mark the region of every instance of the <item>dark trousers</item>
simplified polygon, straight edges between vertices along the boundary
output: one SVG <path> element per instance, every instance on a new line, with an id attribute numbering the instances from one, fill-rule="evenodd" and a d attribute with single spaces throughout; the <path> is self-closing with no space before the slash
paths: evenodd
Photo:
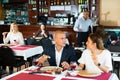
<path id="1" fill-rule="evenodd" d="M 85 46 L 89 33 L 89 32 L 78 32 L 77 40 L 77 44 L 81 47 L 82 47 L 82 43 L 83 41 Z"/>

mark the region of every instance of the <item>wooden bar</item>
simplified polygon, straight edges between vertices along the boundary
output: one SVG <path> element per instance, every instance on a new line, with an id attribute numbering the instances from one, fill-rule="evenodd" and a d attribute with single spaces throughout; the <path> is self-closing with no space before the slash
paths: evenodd
<path id="1" fill-rule="evenodd" d="M 75 42 L 76 44 L 76 32 L 73 31 L 73 26 L 46 26 L 47 32 L 48 30 L 50 34 L 53 34 L 54 31 L 59 30 L 65 31 L 68 39 L 70 43 L 71 46 L 72 42 Z M 37 31 L 39 29 L 40 25 L 19 25 L 19 29 L 21 33 L 22 31 L 24 38 L 28 38 L 33 36 L 33 33 Z M 10 25 L 0 25 L 0 41 L 2 44 L 2 32 L 9 31 Z"/>

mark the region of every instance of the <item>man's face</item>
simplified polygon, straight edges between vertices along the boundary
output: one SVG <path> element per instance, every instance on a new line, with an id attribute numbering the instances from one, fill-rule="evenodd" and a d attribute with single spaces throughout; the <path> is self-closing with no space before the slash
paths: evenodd
<path id="1" fill-rule="evenodd" d="M 89 16 L 89 12 L 85 12 L 83 15 L 86 20 Z"/>
<path id="2" fill-rule="evenodd" d="M 65 46 L 66 42 L 66 35 L 62 33 L 59 33 L 55 36 L 54 40 L 56 44 L 56 46 L 61 46 L 61 47 Z"/>

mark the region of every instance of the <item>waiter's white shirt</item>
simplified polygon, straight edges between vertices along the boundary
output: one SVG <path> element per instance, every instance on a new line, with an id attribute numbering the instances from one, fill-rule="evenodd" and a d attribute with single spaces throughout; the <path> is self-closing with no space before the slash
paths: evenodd
<path id="1" fill-rule="evenodd" d="M 87 32 L 89 28 L 90 25 L 92 30 L 92 22 L 90 18 L 89 20 L 89 18 L 85 20 L 83 17 L 78 17 L 78 18 L 75 23 L 73 30 L 77 32 L 80 31 L 77 29 L 81 29 L 83 33 L 84 32 Z"/>

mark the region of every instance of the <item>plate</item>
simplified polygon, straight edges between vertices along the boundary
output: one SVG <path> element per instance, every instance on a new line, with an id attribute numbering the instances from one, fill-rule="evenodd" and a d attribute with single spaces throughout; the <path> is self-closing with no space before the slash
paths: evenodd
<path id="1" fill-rule="evenodd" d="M 15 46 L 12 44 L 2 44 L 2 46 Z"/>
<path id="2" fill-rule="evenodd" d="M 35 39 L 42 39 L 42 37 L 35 37 Z"/>
<path id="3" fill-rule="evenodd" d="M 43 67 L 39 70 L 43 71 L 48 72 L 50 73 L 55 72 L 57 71 L 60 72 L 63 70 L 61 67 L 53 66 L 45 66 L 47 67 Z"/>
<path id="4" fill-rule="evenodd" d="M 102 74 L 100 73 L 91 73 L 85 70 L 80 70 L 78 73 L 79 76 L 88 77 L 96 77 Z"/>

